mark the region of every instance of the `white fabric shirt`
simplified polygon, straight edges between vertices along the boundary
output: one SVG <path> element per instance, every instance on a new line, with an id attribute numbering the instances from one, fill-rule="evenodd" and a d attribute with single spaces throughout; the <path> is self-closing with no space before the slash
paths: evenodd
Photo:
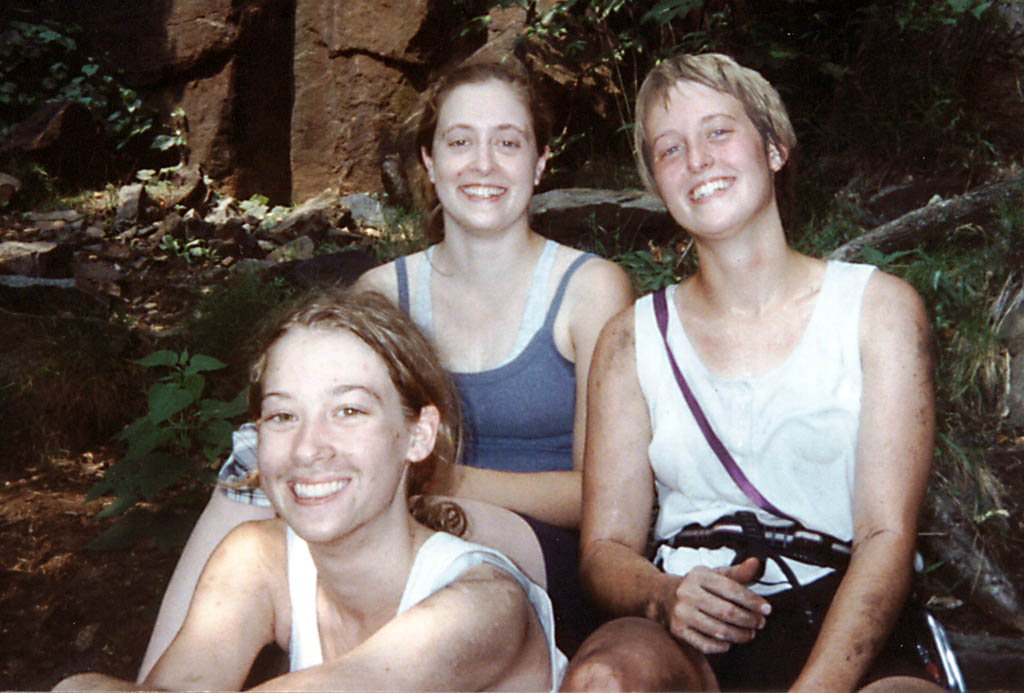
<path id="1" fill-rule="evenodd" d="M 547 639 L 551 666 L 552 691 L 558 690 L 568 662 L 566 656 L 556 647 L 554 615 L 550 600 L 545 590 L 531 580 L 501 553 L 443 532 L 437 532 L 427 539 L 418 551 L 397 611 L 396 617 L 455 580 L 468 568 L 486 563 L 498 567 L 511 575 L 522 586 L 535 610 Z M 288 578 L 292 618 L 289 648 L 290 670 L 294 671 L 318 665 L 323 662 L 317 615 L 317 571 L 307 543 L 287 527 L 287 550 Z"/>
<path id="2" fill-rule="evenodd" d="M 704 366 L 686 335 L 673 303 L 676 285 L 667 290 L 669 310 L 668 339 L 675 359 L 711 426 L 754 487 L 775 506 L 809 527 L 849 541 L 852 537 L 852 497 L 862 384 L 859 344 L 859 328 L 862 296 L 873 266 L 830 261 L 803 338 L 780 366 L 756 378 L 729 379 L 715 376 Z M 655 537 L 663 542 L 688 524 L 707 525 L 739 510 L 753 510 L 764 524 L 780 523 L 778 519 L 757 507 L 735 484 L 697 426 L 673 376 L 649 295 L 637 301 L 635 316 L 637 374 L 648 408 L 653 434 L 648 453 L 655 476 L 660 509 L 655 528 Z M 731 564 L 735 553 L 730 549 L 674 549 L 662 544 L 656 556 L 665 572 L 682 575 L 699 565 L 715 567 Z M 776 563 L 769 561 L 762 581 L 750 589 L 761 594 L 770 594 L 790 587 Z M 830 569 L 789 561 L 801 585 L 827 574 Z"/>

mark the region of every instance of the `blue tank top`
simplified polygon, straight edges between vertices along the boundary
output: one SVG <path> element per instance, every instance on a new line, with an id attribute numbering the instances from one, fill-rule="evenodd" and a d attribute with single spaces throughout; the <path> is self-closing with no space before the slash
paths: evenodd
<path id="1" fill-rule="evenodd" d="M 560 354 L 554 340 L 553 325 L 570 278 L 581 265 L 594 255 L 588 253 L 577 257 L 562 276 L 542 324 L 523 349 L 508 362 L 489 371 L 452 373 L 462 406 L 465 430 L 463 463 L 471 466 L 517 472 L 558 471 L 571 470 L 575 403 L 575 365 Z M 395 262 L 400 307 L 407 313 L 411 310 L 406 259 L 400 257 Z"/>

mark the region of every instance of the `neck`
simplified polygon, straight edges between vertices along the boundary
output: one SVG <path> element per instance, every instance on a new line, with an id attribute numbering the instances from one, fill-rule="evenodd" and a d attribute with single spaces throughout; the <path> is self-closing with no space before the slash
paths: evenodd
<path id="1" fill-rule="evenodd" d="M 319 585 L 334 607 L 364 623 L 385 622 L 393 617 L 398 607 L 417 552 L 432 532 L 415 521 L 406 509 L 402 508 L 402 515 L 385 527 L 369 531 L 359 531 L 328 544 L 310 544 L 310 551 L 317 569 Z M 372 530 L 368 526 L 360 530 Z"/>
<path id="2" fill-rule="evenodd" d="M 527 227 L 518 232 L 489 236 L 470 235 L 462 233 L 446 234 L 445 239 L 435 247 L 432 261 L 437 271 L 443 276 L 456 277 L 463 281 L 493 285 L 500 282 L 501 276 L 515 276 L 514 268 L 525 266 L 532 267 L 546 242 L 544 238 Z"/>
<path id="3" fill-rule="evenodd" d="M 765 312 L 798 293 L 805 284 L 808 258 L 787 245 L 781 225 L 759 234 L 736 235 L 720 240 L 700 240 L 695 243 L 698 255 L 699 269 L 693 280 L 695 287 L 712 308 L 725 311 L 758 314 Z"/>

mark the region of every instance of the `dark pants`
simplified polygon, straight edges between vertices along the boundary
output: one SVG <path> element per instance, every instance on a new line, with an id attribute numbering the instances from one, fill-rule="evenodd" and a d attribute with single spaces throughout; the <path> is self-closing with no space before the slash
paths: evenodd
<path id="1" fill-rule="evenodd" d="M 588 635 L 608 619 L 585 597 L 579 578 L 579 531 L 559 528 L 523 515 L 537 536 L 544 555 L 548 593 L 551 598 L 556 622 L 556 642 L 559 647 L 570 659 Z"/>
<path id="2" fill-rule="evenodd" d="M 767 597 L 773 610 L 766 620 L 766 625 L 749 644 L 734 646 L 726 653 L 708 657 L 723 690 L 780 690 L 788 688 L 796 679 L 807 660 L 818 634 L 821 624 L 842 579 L 842 574 L 834 572 L 808 585 L 792 589 Z M 921 611 L 908 605 L 903 611 L 888 640 L 861 681 L 860 686 L 891 676 L 910 676 L 936 681 L 919 652 L 918 643 L 927 641 L 928 636 Z M 814 623 L 809 623 L 804 609 L 808 607 L 814 616 Z"/>

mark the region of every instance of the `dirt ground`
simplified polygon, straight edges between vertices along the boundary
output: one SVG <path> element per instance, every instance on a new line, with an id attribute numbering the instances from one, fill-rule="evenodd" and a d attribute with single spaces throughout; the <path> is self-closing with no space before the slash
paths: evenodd
<path id="1" fill-rule="evenodd" d="M 27 470 L 23 478 L 5 480 L 0 489 L 0 559 L 5 576 L 0 587 L 0 654 L 0 690 L 47 690 L 66 674 L 92 669 L 134 679 L 165 586 L 176 561 L 178 552 L 162 552 L 152 544 L 126 551 L 88 551 L 83 547 L 110 523 L 92 517 L 103 501 L 84 502 L 89 487 L 99 478 L 105 461 L 89 455 L 76 459 L 55 459 Z"/>

